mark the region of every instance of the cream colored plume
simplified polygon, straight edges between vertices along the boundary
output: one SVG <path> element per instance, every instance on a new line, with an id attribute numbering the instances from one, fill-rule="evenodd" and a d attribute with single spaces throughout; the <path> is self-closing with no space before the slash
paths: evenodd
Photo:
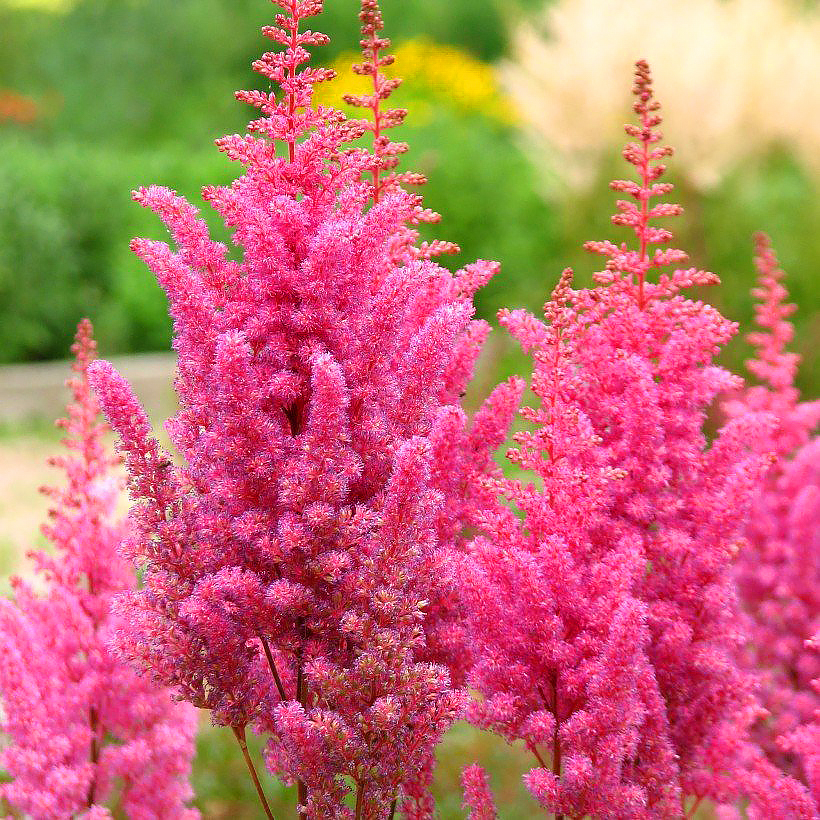
<path id="1" fill-rule="evenodd" d="M 663 105 L 665 138 L 676 148 L 676 168 L 702 189 L 716 184 L 731 167 L 782 142 L 793 149 L 814 170 L 820 173 L 820 11 L 785 0 L 558 0 L 534 23 L 521 24 L 514 36 L 514 61 L 505 67 L 505 81 L 529 125 L 543 158 L 570 184 L 584 184 L 594 173 L 601 159 L 623 135 L 620 127 L 628 113 L 632 68 L 636 59 L 646 58 L 652 67 L 657 97 Z"/>

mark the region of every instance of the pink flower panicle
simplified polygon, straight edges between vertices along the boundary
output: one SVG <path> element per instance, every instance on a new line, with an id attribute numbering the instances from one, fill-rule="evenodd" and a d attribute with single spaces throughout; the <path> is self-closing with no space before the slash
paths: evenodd
<path id="1" fill-rule="evenodd" d="M 463 807 L 468 810 L 470 820 L 497 820 L 497 812 L 486 773 L 479 765 L 471 765 L 464 768 L 461 779 L 464 797 Z"/>
<path id="2" fill-rule="evenodd" d="M 749 728 L 761 712 L 753 678 L 737 660 L 744 633 L 732 571 L 746 517 L 770 460 L 750 444 L 769 436 L 775 421 L 768 413 L 749 413 L 727 422 L 710 443 L 703 431 L 709 406 L 722 392 L 739 388 L 741 381 L 713 363 L 713 357 L 737 330 L 711 306 L 683 297 L 681 288 L 718 281 L 714 274 L 689 268 L 648 280 L 649 271 L 686 259 L 682 251 L 648 249 L 671 240 L 670 232 L 650 225 L 652 218 L 677 214 L 679 206 L 649 205 L 649 200 L 671 190 L 658 182 L 668 150 L 657 148 L 659 119 L 645 62 L 636 69 L 637 125 L 624 157 L 638 168 L 639 182 L 617 181 L 614 188 L 629 193 L 638 204 L 621 201 L 614 223 L 634 228 L 639 247 L 597 241 L 586 247 L 609 258 L 593 289 L 573 290 L 565 271 L 541 323 L 525 311 L 502 312 L 499 319 L 534 357 L 533 391 L 541 403 L 521 412 L 534 428 L 518 434 L 509 458 L 538 482 L 499 480 L 495 489 L 524 514 L 521 520 L 504 504 L 485 516 L 461 577 L 476 647 L 470 681 L 483 697 L 470 710 L 473 721 L 512 740 L 523 740 L 541 765 L 525 777 L 528 788 L 550 812 L 572 816 L 677 817 L 704 798 L 728 804 L 746 794 L 758 816 L 812 817 L 809 798 L 796 782 L 780 776 L 749 739 Z"/>
<path id="3" fill-rule="evenodd" d="M 800 357 L 785 349 L 794 332 L 788 319 L 795 307 L 785 302 L 788 294 L 769 239 L 761 233 L 756 239 L 759 277 L 756 291 L 758 331 L 747 336 L 756 349 L 756 357 L 747 363 L 750 371 L 760 381 L 725 406 L 731 417 L 764 411 L 770 413 L 776 422 L 768 435 L 757 441 L 758 450 L 775 458 L 745 529 L 747 543 L 739 556 L 735 572 L 743 606 L 750 617 L 751 641 L 748 660 L 762 675 L 762 701 L 769 715 L 755 725 L 755 736 L 772 762 L 793 774 L 807 778 L 809 774 L 783 745 L 783 739 L 802 726 L 812 722 L 820 700 L 811 682 L 820 676 L 820 656 L 806 643 L 820 628 L 820 439 L 813 434 L 820 419 L 820 401 L 802 402 L 794 382 Z"/>
<path id="4" fill-rule="evenodd" d="M 118 460 L 107 454 L 103 439 L 106 428 L 98 420 L 99 408 L 88 387 L 87 372 L 96 351 L 90 321 L 80 322 L 74 346 L 74 375 L 67 383 L 74 396 L 66 418 L 57 423 L 66 430 L 66 454 L 50 460 L 68 476 L 66 488 L 44 490 L 54 502 L 44 532 L 55 548 L 53 555 L 40 552 L 31 555 L 43 587 L 42 593 L 19 578 L 13 580 L 14 600 L 0 600 L 0 696 L 3 716 L 1 729 L 9 738 L 0 755 L 0 765 L 12 779 L 0 787 L 0 797 L 28 816 L 58 820 L 68 816 L 109 817 L 114 806 L 131 817 L 195 818 L 199 813 L 184 806 L 192 794 L 188 784 L 196 719 L 191 709 L 171 702 L 169 693 L 134 675 L 108 648 L 108 639 L 117 626 L 117 617 L 109 613 L 112 596 L 134 586 L 133 574 L 115 552 L 124 529 L 113 517 L 120 484 L 110 471 Z"/>
<path id="5" fill-rule="evenodd" d="M 482 532 L 459 567 L 474 661 L 469 680 L 482 697 L 470 706 L 471 721 L 514 742 L 524 742 L 538 766 L 525 776 L 526 786 L 546 809 L 554 814 L 633 817 L 668 816 L 681 806 L 662 703 L 647 655 L 647 610 L 632 592 L 643 570 L 638 538 L 608 528 L 607 514 L 615 485 L 624 480 L 625 472 L 612 466 L 610 456 L 574 397 L 588 377 L 575 366 L 587 329 L 575 303 L 580 294 L 572 289 L 572 272 L 566 269 L 545 308 L 546 324 L 525 311 L 500 311 L 500 321 L 535 358 L 531 388 L 540 404 L 520 410 L 532 429 L 516 433 L 507 458 L 538 483 L 498 476 L 482 482 L 494 496 L 512 503 L 522 517 L 500 500 L 478 523 Z M 476 817 L 492 817 L 490 803 L 480 796 L 474 771 L 465 782 L 465 797 Z"/>
<path id="6" fill-rule="evenodd" d="M 396 172 L 399 157 L 409 149 L 407 143 L 393 141 L 384 131 L 403 124 L 408 110 L 399 108 L 382 109 L 382 105 L 402 83 L 400 78 L 386 76 L 381 70 L 394 63 L 395 57 L 381 53 L 391 45 L 391 41 L 382 35 L 384 24 L 378 0 L 362 0 L 360 16 L 362 38 L 360 42 L 364 61 L 353 66 L 354 73 L 372 78 L 373 92 L 366 95 L 344 95 L 344 99 L 349 105 L 369 110 L 371 119 L 366 122 L 366 129 L 373 134 L 373 149 L 369 161 L 372 183 L 371 196 L 376 204 L 386 191 L 397 185 L 419 186 L 427 183 L 424 175 L 414 172 Z M 408 227 L 400 241 L 396 241 L 393 253 L 399 257 L 408 253 L 413 256 L 430 258 L 447 253 L 459 253 L 459 248 L 455 243 L 439 240 L 417 246 L 418 231 Z M 434 223 L 440 221 L 440 214 L 424 207 L 420 195 L 416 201 L 412 223 Z"/>
<path id="7" fill-rule="evenodd" d="M 787 349 L 795 330 L 789 318 L 796 311 L 796 305 L 787 302 L 788 292 L 783 282 L 785 275 L 780 267 L 769 237 L 760 232 L 755 238 L 756 251 L 755 262 L 758 272 L 758 285 L 752 292 L 757 300 L 755 311 L 759 330 L 749 333 L 746 338 L 755 347 L 755 356 L 745 364 L 758 383 L 745 389 L 740 405 L 727 404 L 730 413 L 737 414 L 748 410 L 771 413 L 777 422 L 770 441 L 765 442 L 765 446 L 780 458 L 793 453 L 807 442 L 820 421 L 820 401 L 802 402 L 795 381 L 801 357 Z"/>
<path id="8" fill-rule="evenodd" d="M 470 425 L 458 404 L 489 326 L 472 319 L 472 296 L 498 269 L 481 260 L 452 275 L 423 253 L 395 253 L 418 218 L 418 197 L 403 191 L 398 178 L 375 195 L 368 171 L 381 167 L 379 155 L 344 147 L 365 128 L 329 109 L 312 107 L 312 85 L 328 76 L 326 70 L 306 68 L 307 46 L 326 42 L 324 35 L 299 31 L 302 18 L 319 12 L 322 3 L 283 1 L 276 26 L 265 32 L 285 48 L 258 61 L 256 67 L 282 89 L 282 95 L 242 92 L 266 116 L 250 125 L 254 136 L 226 137 L 219 146 L 246 169 L 229 188 L 205 188 L 204 194 L 230 227 L 239 262 L 211 237 L 196 210 L 170 190 L 142 188 L 135 198 L 161 215 L 177 247 L 138 239 L 133 244 L 167 293 L 174 324 L 179 412 L 166 425 L 182 465 L 161 451 L 129 386 L 107 362 L 94 363 L 91 376 L 126 456 L 134 505 L 127 551 L 143 569 L 144 586 L 117 603 L 127 624 L 118 634 L 119 645 L 132 660 L 241 737 L 247 727 L 270 734 L 265 760 L 272 772 L 299 785 L 300 810 L 311 818 L 387 817 L 396 800 L 407 817 L 430 817 L 433 805 L 428 788 L 435 744 L 463 707 L 464 693 L 452 684 L 460 638 L 454 587 L 443 570 L 448 556 L 458 551 L 482 498 L 471 490 L 477 476 L 492 469 L 491 452 L 503 439 L 515 408 L 506 388 L 498 389 Z M 363 19 L 381 20 L 374 4 L 364 3 Z M 345 808 L 344 796 L 353 788 L 356 810 Z M 453 454 L 449 442 L 465 445 Z"/>
<path id="9" fill-rule="evenodd" d="M 796 754 L 800 759 L 802 771 L 818 809 L 820 812 L 820 707 L 817 707 L 808 721 L 801 724 L 786 735 L 781 736 L 779 742 L 784 751 Z M 807 640 L 805 644 L 807 650 L 820 654 L 820 631 L 814 637 Z M 820 676 L 811 681 L 811 687 L 820 700 Z"/>
<path id="10" fill-rule="evenodd" d="M 794 782 L 781 778 L 749 740 L 749 728 L 760 713 L 754 679 L 735 659 L 744 632 L 731 565 L 743 539 L 743 527 L 770 460 L 753 444 L 768 438 L 776 421 L 766 412 L 749 413 L 726 422 L 710 444 L 702 432 L 708 407 L 721 392 L 738 389 L 741 381 L 713 363 L 713 358 L 737 330 L 711 306 L 681 296 L 681 288 L 718 282 L 714 274 L 690 268 L 660 275 L 657 285 L 645 281 L 640 272 L 686 258 L 678 251 L 647 251 L 650 243 L 670 240 L 669 232 L 647 227 L 652 216 L 673 215 L 677 210 L 620 207 L 639 240 L 639 250 L 610 254 L 609 270 L 635 273 L 626 281 L 604 277 L 579 306 L 594 320 L 578 366 L 591 375 L 577 399 L 618 466 L 626 470 L 628 477 L 617 485 L 611 516 L 613 524 L 640 539 L 648 569 L 636 590 L 647 607 L 650 638 L 648 652 L 665 706 L 671 744 L 677 757 L 681 793 L 728 803 L 745 790 L 754 805 L 764 806 L 770 794 L 778 794 L 782 816 L 809 816 L 808 799 Z M 638 63 L 635 89 L 641 126 L 638 142 L 627 147 L 626 156 L 639 168 L 638 200 L 643 203 L 652 193 L 663 166 L 650 164 L 655 152 L 647 147 L 660 137 L 652 129 L 659 123 L 646 65 Z"/>
<path id="11" fill-rule="evenodd" d="M 793 325 L 787 320 L 796 310 L 796 305 L 787 303 L 788 293 L 783 283 L 785 274 L 779 265 L 769 237 L 762 232 L 755 235 L 755 264 L 758 271 L 758 287 L 752 291 L 758 302 L 755 307 L 756 321 L 762 330 L 748 334 L 747 339 L 756 349 L 756 358 L 747 361 L 748 370 L 761 382 L 769 386 L 772 392 L 782 392 L 786 398 L 794 398 L 794 380 L 799 362 L 799 355 L 785 351 L 793 336 Z"/>
<path id="12" fill-rule="evenodd" d="M 607 257 L 606 270 L 594 274 L 595 281 L 605 286 L 625 277 L 630 284 L 637 284 L 637 303 L 641 310 L 649 300 L 674 295 L 685 287 L 720 283 L 715 274 L 694 268 L 674 270 L 673 274 L 661 274 L 657 283 L 649 284 L 647 277 L 650 271 L 687 262 L 688 256 L 683 250 L 671 248 L 650 250 L 652 246 L 667 245 L 674 236 L 668 229 L 652 225 L 652 220 L 679 215 L 682 211 L 681 205 L 663 202 L 651 206 L 652 200 L 662 198 L 672 191 L 674 185 L 658 181 L 667 168 L 661 160 L 674 154 L 671 147 L 657 145 L 663 137 L 657 128 L 661 123 L 660 104 L 654 99 L 649 65 L 643 60 L 637 62 L 633 90 L 636 99 L 633 108 L 640 122 L 625 126 L 625 132 L 635 140 L 627 144 L 623 152 L 624 158 L 637 169 L 639 180 L 615 180 L 609 185 L 612 189 L 629 195 L 633 201 L 617 200 L 618 213 L 611 218 L 614 225 L 631 227 L 638 241 L 638 248 L 629 248 L 625 242 L 617 245 L 609 241 L 591 241 L 584 244 L 587 250 Z"/>
<path id="13" fill-rule="evenodd" d="M 310 59 L 309 47 L 326 45 L 330 39 L 320 32 L 300 31 L 302 21 L 322 13 L 323 0 L 273 0 L 285 13 L 276 14 L 275 26 L 266 26 L 261 30 L 266 37 L 284 48 L 266 53 L 253 63 L 253 68 L 282 90 L 282 98 L 277 100 L 275 92 L 241 91 L 236 93 L 236 98 L 260 109 L 264 115 L 262 119 L 249 123 L 250 132 L 266 136 L 273 142 L 254 141 L 249 138 L 227 137 L 216 142 L 230 157 L 253 165 L 254 155 L 242 149 L 259 149 L 264 153 L 278 141 L 285 142 L 288 150 L 288 163 L 292 166 L 296 159 L 298 140 L 313 132 L 318 142 L 330 141 L 324 146 L 339 144 L 347 136 L 343 114 L 327 107 L 312 108 L 313 85 L 332 79 L 336 75 L 333 70 L 325 68 L 304 68 Z M 233 148 L 239 149 L 234 157 Z"/>

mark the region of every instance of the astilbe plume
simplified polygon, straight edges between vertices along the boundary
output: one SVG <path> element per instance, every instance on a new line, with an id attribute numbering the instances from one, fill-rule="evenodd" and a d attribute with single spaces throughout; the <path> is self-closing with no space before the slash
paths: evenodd
<path id="1" fill-rule="evenodd" d="M 613 498 L 613 486 L 624 479 L 624 471 L 611 467 L 611 457 L 575 399 L 588 375 L 575 366 L 586 331 L 583 314 L 576 311 L 571 271 L 566 270 L 545 308 L 546 324 L 525 311 L 501 311 L 500 319 L 534 358 L 532 389 L 540 405 L 520 411 L 534 429 L 516 433 L 508 458 L 528 475 L 535 473 L 537 484 L 499 476 L 482 482 L 486 491 L 510 501 L 523 517 L 501 502 L 480 521 L 482 535 L 474 540 L 460 568 L 474 659 L 469 681 L 481 697 L 470 707 L 471 721 L 500 734 L 510 742 L 523 741 L 539 766 L 525 776 L 526 785 L 545 808 L 559 816 L 630 817 L 674 816 L 681 803 L 663 706 L 647 654 L 647 608 L 632 593 L 643 571 L 640 539 L 628 532 L 612 532 L 606 517 Z M 471 805 L 473 818 L 493 817 L 477 772 L 465 771 L 465 801 Z"/>
<path id="2" fill-rule="evenodd" d="M 783 748 L 799 756 L 803 772 L 819 813 L 820 811 L 820 708 L 816 708 L 811 719 L 780 738 L 780 742 Z M 820 655 L 820 631 L 805 643 L 807 648 Z M 820 698 L 820 676 L 809 683 Z"/>
<path id="3" fill-rule="evenodd" d="M 352 66 L 353 73 L 372 79 L 372 93 L 365 95 L 343 94 L 344 101 L 354 107 L 365 109 L 369 118 L 362 122 L 366 131 L 372 134 L 373 144 L 371 153 L 366 159 L 365 166 L 372 178 L 371 198 L 377 204 L 385 193 L 399 185 L 422 186 L 426 181 L 424 175 L 412 171 L 396 172 L 400 156 L 408 150 L 408 143 L 392 141 L 386 130 L 402 125 L 407 115 L 407 110 L 400 108 L 382 108 L 383 104 L 401 84 L 401 78 L 387 76 L 383 69 L 394 64 L 395 56 L 381 53 L 391 45 L 390 39 L 383 36 L 384 23 L 378 0 L 362 0 L 360 16 L 362 38 L 360 42 L 363 61 Z M 456 253 L 460 250 L 454 243 L 438 240 L 416 244 L 419 237 L 418 230 L 407 224 L 393 239 L 393 255 L 400 259 L 403 255 L 431 257 L 446 253 Z M 417 196 L 413 223 L 434 223 L 440 220 L 439 214 L 422 206 L 421 198 Z"/>
<path id="4" fill-rule="evenodd" d="M 59 820 L 71 816 L 109 818 L 113 802 L 132 819 L 198 818 L 198 812 L 184 806 L 192 794 L 188 783 L 196 715 L 189 706 L 173 703 L 167 690 L 158 689 L 115 656 L 106 644 L 119 619 L 109 613 L 112 596 L 134 587 L 133 573 L 116 551 L 124 529 L 113 513 L 121 485 L 110 469 L 119 461 L 107 454 L 103 440 L 105 426 L 98 421 L 99 407 L 88 386 L 87 370 L 96 352 L 90 324 L 86 319 L 79 324 L 75 344 L 74 376 L 68 383 L 74 399 L 62 424 L 68 454 L 50 459 L 68 475 L 66 487 L 43 489 L 55 502 L 43 531 L 56 549 L 53 553 L 35 552 L 30 554 L 43 588 L 42 592 L 18 578 L 13 579 L 14 600 L 0 600 L 0 700 L 3 715 L 0 728 L 9 740 L 0 751 L 0 766 L 12 779 L 0 786 L 0 796 L 9 806 L 35 818 Z"/>
<path id="5" fill-rule="evenodd" d="M 503 509 L 486 521 L 473 549 L 473 575 L 466 586 L 476 640 L 483 642 L 472 679 L 483 698 L 473 707 L 473 719 L 512 740 L 521 738 L 535 752 L 541 742 L 552 758 L 526 777 L 529 788 L 548 810 L 576 817 L 675 817 L 692 814 L 704 797 L 727 804 L 746 794 L 754 817 L 812 817 L 809 799 L 798 783 L 781 776 L 749 739 L 749 728 L 760 713 L 754 678 L 737 660 L 744 633 L 731 569 L 748 511 L 769 460 L 748 444 L 770 433 L 774 421 L 766 413 L 746 413 L 724 425 L 710 442 L 704 432 L 708 407 L 721 392 L 739 388 L 741 381 L 713 363 L 713 357 L 737 330 L 710 305 L 683 297 L 682 288 L 717 283 L 716 275 L 693 268 L 661 271 L 687 261 L 682 250 L 662 248 L 673 236 L 652 220 L 680 213 L 679 205 L 652 202 L 672 189 L 660 180 L 670 148 L 660 146 L 658 105 L 653 99 L 648 65 L 638 62 L 634 91 L 639 125 L 630 125 L 624 158 L 638 169 L 638 181 L 618 180 L 611 186 L 631 199 L 619 201 L 614 223 L 633 228 L 638 246 L 592 241 L 587 248 L 608 258 L 592 290 L 571 290 L 565 278 L 546 311 L 547 325 L 520 311 L 500 318 L 536 357 L 533 387 L 542 407 L 523 411 L 536 430 L 521 434 L 512 461 L 540 476 L 538 486 L 500 481 L 495 486 L 526 515 L 521 523 Z"/>
<path id="6" fill-rule="evenodd" d="M 749 412 L 770 412 L 777 424 L 755 444 L 761 452 L 775 457 L 745 529 L 746 543 L 740 553 L 735 572 L 743 607 L 751 619 L 750 663 L 762 674 L 762 701 L 769 714 L 755 726 L 755 736 L 773 762 L 796 775 L 802 772 L 791 751 L 782 749 L 782 739 L 800 726 L 812 722 L 820 700 L 811 682 L 820 676 L 820 655 L 807 643 L 820 629 L 820 438 L 813 434 L 820 419 L 820 401 L 802 402 L 794 381 L 800 357 L 786 350 L 794 331 L 788 319 L 796 307 L 786 302 L 788 295 L 777 260 L 766 235 L 756 236 L 758 279 L 756 314 L 759 330 L 747 336 L 756 349 L 756 356 L 746 364 L 759 383 L 726 405 L 730 415 L 736 417 Z"/>
<path id="7" fill-rule="evenodd" d="M 273 773 L 298 784 L 300 812 L 314 818 L 387 818 L 399 804 L 406 817 L 430 817 L 432 750 L 465 702 L 444 664 L 461 640 L 449 610 L 454 597 L 442 567 L 473 515 L 472 476 L 485 470 L 510 418 L 502 387 L 470 427 L 458 403 L 489 326 L 471 320 L 473 294 L 498 268 L 480 261 L 452 275 L 429 258 L 438 248 L 416 244 L 414 226 L 426 216 L 418 196 L 402 190 L 400 178 L 380 178 L 396 150 L 377 136 L 375 152 L 349 145 L 368 131 L 365 121 L 346 121 L 340 112 L 312 104 L 312 86 L 330 76 L 328 70 L 305 67 L 309 46 L 327 42 L 323 34 L 300 30 L 303 20 L 321 12 L 322 2 L 280 0 L 276 25 L 263 31 L 283 47 L 254 63 L 283 93 L 240 92 L 238 96 L 262 109 L 248 136 L 219 139 L 219 148 L 246 168 L 230 188 L 205 188 L 204 194 L 232 232 L 240 260 L 211 238 L 194 207 L 160 187 L 139 190 L 135 198 L 164 218 L 178 249 L 143 239 L 132 243 L 167 292 L 175 328 L 180 410 L 166 427 L 184 463 L 177 468 L 152 436 L 148 419 L 127 384 L 107 362 L 96 365 L 92 377 L 126 456 L 134 505 L 127 551 L 144 571 L 144 588 L 120 600 L 119 610 L 129 623 L 119 634 L 119 645 L 134 661 L 235 732 L 255 778 L 244 742 L 246 727 L 270 734 L 265 760 Z M 378 70 L 381 22 L 375 3 L 363 3 L 364 39 Z M 388 91 L 378 81 L 371 111 Z"/>
<path id="8" fill-rule="evenodd" d="M 639 125 L 626 127 L 632 138 L 623 155 L 638 170 L 639 182 L 620 180 L 611 185 L 633 201 L 620 201 L 613 223 L 633 228 L 639 248 L 607 242 L 588 243 L 588 249 L 607 257 L 606 269 L 595 276 L 599 286 L 587 293 L 579 306 L 590 325 L 576 365 L 589 376 L 576 397 L 616 464 L 628 474 L 617 486 L 609 518 L 614 532 L 626 532 L 640 539 L 646 567 L 636 592 L 648 607 L 649 655 L 664 702 L 682 795 L 692 795 L 695 805 L 705 797 L 728 803 L 744 792 L 751 799 L 750 813 L 760 817 L 809 817 L 812 813 L 808 797 L 797 783 L 780 775 L 749 740 L 749 726 L 760 713 L 753 677 L 737 663 L 737 648 L 745 636 L 731 567 L 743 536 L 744 525 L 768 462 L 751 443 L 769 434 L 774 421 L 769 413 L 747 413 L 724 424 L 709 441 L 704 431 L 708 408 L 720 393 L 740 387 L 740 380 L 712 362 L 714 357 L 737 329 L 707 303 L 683 297 L 681 289 L 718 283 L 716 275 L 690 267 L 659 274 L 657 283 L 648 282 L 649 271 L 686 263 L 684 251 L 659 248 L 673 238 L 668 230 L 651 225 L 654 219 L 679 214 L 679 206 L 651 201 L 668 193 L 672 186 L 658 181 L 665 169 L 662 161 L 672 150 L 660 146 L 658 104 L 653 99 L 648 65 L 638 62 L 634 89 Z"/>

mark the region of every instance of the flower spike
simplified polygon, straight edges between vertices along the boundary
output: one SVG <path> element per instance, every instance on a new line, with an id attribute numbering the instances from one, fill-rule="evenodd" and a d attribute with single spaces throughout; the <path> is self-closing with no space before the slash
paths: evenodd
<path id="1" fill-rule="evenodd" d="M 680 215 L 683 211 L 680 205 L 662 202 L 652 205 L 652 200 L 662 198 L 672 191 L 674 185 L 658 181 L 667 168 L 662 161 L 673 154 L 673 148 L 659 145 L 662 136 L 658 128 L 662 121 L 659 111 L 660 105 L 654 98 L 650 71 L 647 61 L 641 60 L 636 63 L 633 91 L 635 98 L 633 109 L 638 118 L 638 124 L 625 125 L 626 134 L 634 139 L 623 149 L 623 158 L 637 169 L 638 180 L 615 180 L 609 184 L 613 190 L 627 194 L 632 200 L 617 200 L 618 213 L 611 218 L 613 224 L 632 228 L 638 242 L 638 249 L 631 249 L 624 243 L 617 245 L 608 241 L 589 241 L 583 246 L 589 251 L 607 257 L 606 270 L 593 275 L 597 284 L 608 284 L 624 279 L 634 290 L 634 297 L 641 310 L 652 297 L 676 293 L 683 288 L 698 285 L 718 284 L 718 278 L 710 272 L 690 268 L 685 270 L 677 269 L 670 275 L 661 275 L 657 285 L 650 285 L 647 278 L 650 271 L 687 262 L 688 256 L 683 250 L 671 248 L 650 250 L 654 246 L 667 245 L 674 236 L 669 230 L 651 224 L 654 219 Z"/>

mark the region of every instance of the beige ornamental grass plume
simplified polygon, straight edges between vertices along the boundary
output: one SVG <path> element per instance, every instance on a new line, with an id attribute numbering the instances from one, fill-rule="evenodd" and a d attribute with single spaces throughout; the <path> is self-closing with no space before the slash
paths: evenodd
<path id="1" fill-rule="evenodd" d="M 670 108 L 680 113 L 668 123 L 666 137 L 677 146 L 677 166 L 697 188 L 706 189 L 718 183 L 733 166 L 783 143 L 794 150 L 806 165 L 820 172 L 820 8 L 783 0 L 595 0 L 558 0 L 533 21 L 521 23 L 514 35 L 513 61 L 505 67 L 505 81 L 527 122 L 540 155 L 570 186 L 582 185 L 591 180 L 600 164 L 613 148 L 608 135 L 616 133 L 629 103 L 624 82 L 636 57 L 646 58 L 652 64 L 657 84 Z"/>

